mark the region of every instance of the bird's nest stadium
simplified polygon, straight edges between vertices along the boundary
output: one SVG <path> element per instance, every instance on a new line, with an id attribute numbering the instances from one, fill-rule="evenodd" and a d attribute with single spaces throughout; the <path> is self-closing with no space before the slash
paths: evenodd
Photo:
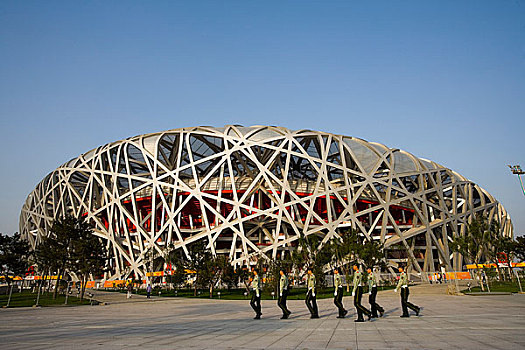
<path id="1" fill-rule="evenodd" d="M 501 235 L 512 236 L 512 226 L 509 215 L 498 201 L 483 189 L 452 170 L 404 151 L 357 138 L 309 130 L 292 131 L 282 127 L 229 125 L 224 127 L 191 127 L 137 136 L 100 146 L 62 165 L 45 177 L 29 195 L 21 211 L 20 232 L 35 248 L 42 236 L 47 235 L 54 219 L 67 214 L 85 218 L 94 226 L 94 234 L 105 241 L 111 256 L 111 271 L 105 276 L 107 280 L 146 276 L 149 251 L 162 256 L 169 245 L 184 251 L 195 241 L 204 240 L 213 254 L 226 254 L 236 266 L 249 264 L 258 259 L 285 259 L 297 245 L 300 235 L 319 235 L 326 241 L 344 229 L 353 228 L 369 239 L 377 239 L 384 243 L 387 260 L 394 265 L 401 262 L 410 264 L 414 274 L 459 270 L 464 262 L 448 248 L 453 236 L 465 234 L 468 222 L 479 212 L 500 223 Z"/>

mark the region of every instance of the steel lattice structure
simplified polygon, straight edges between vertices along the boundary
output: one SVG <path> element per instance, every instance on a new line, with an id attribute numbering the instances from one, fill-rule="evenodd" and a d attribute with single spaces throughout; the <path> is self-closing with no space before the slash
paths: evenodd
<path id="1" fill-rule="evenodd" d="M 410 261 L 415 273 L 460 269 L 463 263 L 449 249 L 448 244 L 454 235 L 465 235 L 467 222 L 479 211 L 501 224 L 501 235 L 512 236 L 512 223 L 503 206 L 482 188 L 449 169 L 401 150 L 351 137 L 307 130 L 292 131 L 281 127 L 258 126 L 248 127 L 230 125 L 223 128 L 203 127 L 185 128 L 137 136 L 98 147 L 64 164 L 48 175 L 27 198 L 21 212 L 20 231 L 34 248 L 49 231 L 53 219 L 66 214 L 86 217 L 94 226 L 95 234 L 107 242 L 113 271 L 105 278 L 118 279 L 131 275 L 146 276 L 148 251 L 164 254 L 169 244 L 187 253 L 188 244 L 204 239 L 214 254 L 227 254 L 233 264 L 242 265 L 258 258 L 278 259 L 286 257 L 295 246 L 300 235 L 321 235 L 325 241 L 339 234 L 341 229 L 351 227 L 367 237 L 384 241 L 389 261 Z"/>

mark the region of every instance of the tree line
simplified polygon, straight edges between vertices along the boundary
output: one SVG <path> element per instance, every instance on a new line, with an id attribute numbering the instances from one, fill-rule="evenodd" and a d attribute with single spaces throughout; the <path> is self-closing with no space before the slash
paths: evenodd
<path id="1" fill-rule="evenodd" d="M 512 279 L 512 263 L 516 258 L 520 261 L 525 261 L 525 236 L 518 236 L 515 241 L 510 237 L 504 237 L 500 235 L 500 226 L 499 222 L 495 221 L 490 222 L 485 215 L 479 214 L 468 224 L 464 235 L 456 236 L 449 245 L 452 250 L 459 253 L 467 260 L 477 266 L 483 263 L 495 263 L 497 275 L 499 280 Z M 487 274 L 491 269 L 481 268 L 483 269 L 476 268 L 476 274 L 482 290 L 485 290 L 482 275 L 483 270 Z M 504 270 L 501 269 L 498 263 L 499 260 L 505 260 L 508 264 L 508 276 L 505 275 Z"/>
<path id="2" fill-rule="evenodd" d="M 265 280 L 265 290 L 277 292 L 279 277 L 279 270 L 283 269 L 291 274 L 293 280 L 300 281 L 306 273 L 307 269 L 311 269 L 316 276 L 318 283 L 323 287 L 326 283 L 325 278 L 326 272 L 338 268 L 349 278 L 351 271 L 351 266 L 358 263 L 368 267 L 378 266 L 385 267 L 383 245 L 376 241 L 366 239 L 354 230 L 340 232 L 338 236 L 324 242 L 319 235 L 300 236 L 297 247 L 287 259 L 270 260 L 265 256 L 260 256 L 250 267 L 255 268 L 263 273 Z M 169 270 L 165 277 L 168 287 L 172 287 L 189 284 L 193 289 L 196 296 L 198 289 L 208 289 L 212 298 L 214 288 L 225 285 L 228 289 L 242 285 L 248 292 L 252 273 L 247 267 L 240 267 L 234 268 L 230 263 L 228 257 L 221 255 L 214 256 L 203 241 L 197 241 L 188 247 L 188 254 L 170 245 L 164 255 L 148 254 L 151 269 L 169 266 Z"/>
<path id="3" fill-rule="evenodd" d="M 13 282 L 9 276 L 25 276 L 30 266 L 35 266 L 38 273 L 44 276 L 56 275 L 58 280 L 54 292 L 55 299 L 61 286 L 67 285 L 64 279 L 71 276 L 80 282 L 82 299 L 88 278 L 101 279 L 108 265 L 108 253 L 102 240 L 94 234 L 92 227 L 82 218 L 65 216 L 55 220 L 47 237 L 42 237 L 35 251 L 31 251 L 28 243 L 22 239 L 18 233 L 11 236 L 0 234 L 0 260 L 1 274 L 9 285 Z M 368 239 L 353 229 L 339 231 L 338 236 L 328 239 L 318 235 L 300 236 L 296 247 L 286 259 L 280 258 L 273 260 L 261 255 L 252 266 L 264 272 L 266 290 L 277 291 L 280 269 L 288 271 L 294 281 L 301 281 L 307 269 L 311 269 L 321 286 L 325 285 L 326 272 L 331 271 L 336 267 L 349 281 L 352 265 L 359 264 L 368 267 L 385 267 L 384 247 L 380 242 Z M 197 296 L 197 289 L 208 289 L 211 297 L 215 288 L 225 286 L 229 289 L 240 285 L 249 290 L 251 272 L 245 267 L 233 267 L 225 255 L 213 255 L 203 240 L 194 243 L 187 248 L 187 254 L 170 244 L 164 252 L 149 251 L 144 258 L 148 261 L 150 271 L 169 266 L 169 273 L 164 276 L 169 288 L 190 284 Z M 525 237 L 518 237 L 514 240 L 499 235 L 499 223 L 489 222 L 485 216 L 478 216 L 468 225 L 464 235 L 455 237 L 450 244 L 451 249 L 459 253 L 468 261 L 479 264 L 484 256 L 488 261 L 497 262 L 502 252 L 506 254 L 509 262 L 515 258 L 525 261 Z M 496 263 L 496 268 L 501 280 L 505 275 Z"/>
<path id="4" fill-rule="evenodd" d="M 37 273 L 44 279 L 39 281 L 38 289 L 39 295 L 45 282 L 55 275 L 57 279 L 53 296 L 54 300 L 60 288 L 66 285 L 68 276 L 73 275 L 80 282 L 81 290 L 80 298 L 83 299 L 87 280 L 90 276 L 101 278 L 107 266 L 107 251 L 100 238 L 94 235 L 91 226 L 83 219 L 67 215 L 53 221 L 48 237 L 42 237 L 35 251 L 31 250 L 27 241 L 22 240 L 19 233 L 9 236 L 0 234 L 0 262 L 3 276 L 11 283 L 11 276 L 18 276 L 25 277 L 29 272 L 29 267 L 35 267 Z"/>

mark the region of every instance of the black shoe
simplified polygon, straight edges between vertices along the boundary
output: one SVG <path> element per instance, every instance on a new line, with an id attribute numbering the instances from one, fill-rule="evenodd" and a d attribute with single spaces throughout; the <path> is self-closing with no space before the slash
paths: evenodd
<path id="1" fill-rule="evenodd" d="M 343 313 L 343 317 L 347 315 L 348 311 L 346 310 L 344 310 Z"/>
<path id="2" fill-rule="evenodd" d="M 317 315 L 311 315 L 311 317 L 309 318 L 313 319 L 317 319 L 320 317 Z"/>
<path id="3" fill-rule="evenodd" d="M 378 318 L 378 315 L 377 314 L 373 314 L 372 313 L 371 318 Z"/>
<path id="4" fill-rule="evenodd" d="M 383 317 L 384 313 L 384 309 L 383 311 L 379 311 L 380 315 L 380 317 Z"/>
<path id="5" fill-rule="evenodd" d="M 288 310 L 287 310 L 287 318 L 292 312 Z"/>
<path id="6" fill-rule="evenodd" d="M 399 317 L 406 318 L 411 317 L 408 315 L 402 315 Z"/>
<path id="7" fill-rule="evenodd" d="M 256 319 L 260 319 L 260 315 L 257 315 L 253 318 Z"/>
<path id="8" fill-rule="evenodd" d="M 364 322 L 364 319 L 357 319 L 355 320 L 353 321 L 355 322 Z"/>
<path id="9" fill-rule="evenodd" d="M 344 316 L 340 315 L 336 317 L 340 319 L 346 318 Z"/>
<path id="10" fill-rule="evenodd" d="M 288 315 L 284 315 L 279 319 L 288 319 Z"/>
<path id="11" fill-rule="evenodd" d="M 416 316 L 420 316 L 419 315 L 421 308 L 417 308 L 416 313 L 415 311 L 416 315 Z"/>
<path id="12" fill-rule="evenodd" d="M 368 321 L 370 321 L 372 317 L 372 316 L 370 313 L 368 316 Z"/>

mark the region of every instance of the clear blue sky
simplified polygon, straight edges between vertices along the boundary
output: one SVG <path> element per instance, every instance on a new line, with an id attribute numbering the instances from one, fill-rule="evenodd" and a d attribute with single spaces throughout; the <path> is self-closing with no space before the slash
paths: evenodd
<path id="1" fill-rule="evenodd" d="M 45 1 L 5 1 L 0 2 L 0 71 L 1 161 L 0 232 L 11 234 L 18 231 L 19 212 L 27 195 L 44 176 L 62 163 L 100 145 L 139 134 L 195 125 L 256 124 L 280 125 L 293 129 L 307 128 L 359 137 L 386 144 L 441 163 L 481 185 L 503 203 L 512 216 L 517 234 L 525 234 L 525 199 L 516 176 L 512 176 L 506 164 L 525 164 L 525 1 L 516 1 L 224 1 Z"/>

